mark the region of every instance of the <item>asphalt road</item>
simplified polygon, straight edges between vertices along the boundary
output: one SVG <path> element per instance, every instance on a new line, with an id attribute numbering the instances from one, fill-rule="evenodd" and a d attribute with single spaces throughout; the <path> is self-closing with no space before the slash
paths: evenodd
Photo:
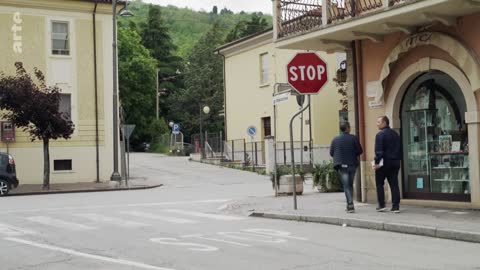
<path id="1" fill-rule="evenodd" d="M 439 239 L 325 225 L 250 218 L 245 216 L 234 216 L 223 210 L 234 200 L 273 195 L 268 178 L 245 172 L 189 162 L 182 158 L 174 158 L 145 154 L 132 155 L 132 175 L 155 179 L 165 184 L 162 188 L 148 190 L 10 197 L 0 199 L 0 270 L 27 269 L 43 270 L 96 269 L 219 270 L 348 269 L 480 269 L 480 245 Z"/>

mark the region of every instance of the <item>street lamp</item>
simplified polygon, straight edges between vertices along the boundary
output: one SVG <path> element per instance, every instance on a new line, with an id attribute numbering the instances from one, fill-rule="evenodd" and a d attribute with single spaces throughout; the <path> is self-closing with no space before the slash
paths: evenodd
<path id="1" fill-rule="evenodd" d="M 204 156 L 204 149 L 203 132 L 202 128 L 203 122 L 202 116 L 204 112 L 204 114 L 209 114 L 210 112 L 210 107 L 206 105 L 202 105 L 202 104 L 198 107 L 200 107 L 200 142 L 201 152 L 200 150 L 201 156 L 201 160 Z"/>
<path id="2" fill-rule="evenodd" d="M 122 178 L 119 172 L 118 167 L 118 161 L 119 155 L 118 151 L 119 141 L 118 135 L 119 131 L 118 114 L 118 74 L 117 61 L 118 57 L 117 52 L 117 6 L 118 0 L 112 0 L 112 6 L 113 10 L 112 14 L 113 20 L 113 76 L 113 152 L 114 152 L 113 156 L 114 160 L 113 167 L 113 172 L 111 176 L 111 181 L 121 181 Z M 126 2 L 125 7 L 120 13 L 120 16 L 128 17 L 132 17 L 133 13 L 128 10 L 128 5 Z"/>

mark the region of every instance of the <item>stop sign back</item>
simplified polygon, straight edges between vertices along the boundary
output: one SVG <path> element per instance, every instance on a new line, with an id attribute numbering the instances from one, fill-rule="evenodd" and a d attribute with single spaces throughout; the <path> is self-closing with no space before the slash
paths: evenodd
<path id="1" fill-rule="evenodd" d="M 287 66 L 287 74 L 288 82 L 295 90 L 301 94 L 317 94 L 326 83 L 328 79 L 327 70 L 327 66 L 326 62 L 321 59 L 316 53 L 310 52 L 312 53 L 299 53 L 291 60 Z"/>

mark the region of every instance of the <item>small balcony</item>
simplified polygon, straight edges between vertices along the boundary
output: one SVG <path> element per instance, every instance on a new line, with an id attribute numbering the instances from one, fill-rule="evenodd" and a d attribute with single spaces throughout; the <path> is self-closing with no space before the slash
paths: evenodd
<path id="1" fill-rule="evenodd" d="M 274 7 L 274 35 L 279 48 L 322 50 L 340 46 L 352 41 L 366 38 L 378 42 L 386 34 L 397 31 L 409 33 L 419 26 L 424 26 L 436 21 L 448 25 L 453 23 L 456 17 L 474 13 L 480 11 L 480 0 L 273 0 Z"/>

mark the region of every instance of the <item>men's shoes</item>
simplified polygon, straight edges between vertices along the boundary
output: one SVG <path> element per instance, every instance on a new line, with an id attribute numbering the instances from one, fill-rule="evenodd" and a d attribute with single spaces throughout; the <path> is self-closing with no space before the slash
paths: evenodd
<path id="1" fill-rule="evenodd" d="M 385 206 L 378 206 L 376 209 L 377 212 L 384 212 L 388 210 L 389 209 Z"/>
<path id="2" fill-rule="evenodd" d="M 390 212 L 394 213 L 398 213 L 396 214 L 400 213 L 400 211 L 399 207 L 392 207 L 390 211 Z"/>
<path id="3" fill-rule="evenodd" d="M 346 211 L 348 213 L 354 213 L 355 211 L 354 206 L 347 206 Z"/>

